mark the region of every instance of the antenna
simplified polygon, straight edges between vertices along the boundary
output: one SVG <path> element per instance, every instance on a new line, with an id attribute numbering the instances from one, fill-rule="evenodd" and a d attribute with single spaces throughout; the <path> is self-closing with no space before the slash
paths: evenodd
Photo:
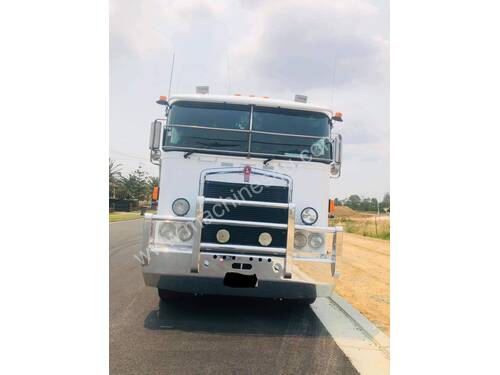
<path id="1" fill-rule="evenodd" d="M 224 28 L 225 44 L 226 64 L 227 76 L 228 94 L 232 93 L 231 92 L 231 84 L 230 65 L 229 53 L 228 40 L 228 30 L 226 22 L 222 22 L 223 28 Z"/>
<path id="2" fill-rule="evenodd" d="M 169 86 L 168 95 L 168 99 L 170 99 L 171 89 L 173 74 L 175 59 L 175 51 L 174 51 L 172 59 L 171 70 Z"/>
<path id="3" fill-rule="evenodd" d="M 333 65 L 332 82 L 332 98 L 331 96 L 332 101 L 332 105 L 335 105 L 334 101 L 335 87 L 335 83 L 336 67 L 336 63 L 337 57 L 336 52 L 333 58 Z"/>
<path id="4" fill-rule="evenodd" d="M 228 94 L 232 93 L 231 92 L 231 83 L 230 68 L 229 53 L 226 46 L 226 60 L 227 70 L 228 88 Z"/>

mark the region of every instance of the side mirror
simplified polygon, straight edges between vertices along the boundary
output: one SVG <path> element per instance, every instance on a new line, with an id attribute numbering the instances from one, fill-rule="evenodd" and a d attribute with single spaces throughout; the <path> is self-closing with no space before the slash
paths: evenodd
<path id="1" fill-rule="evenodd" d="M 331 139 L 332 149 L 332 162 L 330 166 L 331 170 L 331 177 L 336 178 L 340 177 L 342 160 L 342 136 L 339 134 L 333 134 Z"/>
<path id="2" fill-rule="evenodd" d="M 151 125 L 150 132 L 150 136 L 149 149 L 152 151 L 156 151 L 160 149 L 161 133 L 162 128 L 162 124 L 161 121 L 155 120 Z"/>

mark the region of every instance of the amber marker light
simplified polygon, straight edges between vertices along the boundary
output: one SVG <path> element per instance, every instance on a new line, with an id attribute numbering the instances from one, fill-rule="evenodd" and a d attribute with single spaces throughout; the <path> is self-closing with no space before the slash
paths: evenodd
<path id="1" fill-rule="evenodd" d="M 334 117 L 333 115 L 333 120 L 339 122 L 343 122 L 342 116 L 344 115 L 340 112 L 336 112 L 335 115 Z"/>
<path id="2" fill-rule="evenodd" d="M 334 213 L 335 209 L 335 204 L 333 199 L 330 199 L 329 202 L 329 213 L 332 214 Z"/>
<path id="3" fill-rule="evenodd" d="M 167 96 L 161 96 L 160 95 L 159 100 L 156 101 L 157 104 L 164 105 L 168 105 L 168 100 Z"/>

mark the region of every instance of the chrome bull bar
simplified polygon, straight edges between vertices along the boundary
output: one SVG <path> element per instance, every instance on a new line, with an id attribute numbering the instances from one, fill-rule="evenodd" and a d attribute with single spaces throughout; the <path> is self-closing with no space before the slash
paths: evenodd
<path id="1" fill-rule="evenodd" d="M 335 264 L 338 251 L 337 244 L 337 233 L 342 231 L 342 227 L 317 227 L 295 224 L 296 209 L 294 203 L 282 203 L 227 199 L 213 198 L 208 198 L 201 196 L 197 196 L 196 207 L 194 222 L 196 228 L 200 229 L 195 231 L 193 245 L 191 269 L 191 273 L 199 273 L 200 265 L 200 254 L 202 250 L 228 252 L 244 254 L 248 253 L 253 254 L 271 255 L 284 257 L 284 278 L 292 278 L 292 266 L 294 261 L 298 261 L 327 263 L 331 264 L 333 276 L 335 269 Z M 274 247 L 265 247 L 241 245 L 210 243 L 205 243 L 201 242 L 201 230 L 204 224 L 219 224 L 232 226 L 263 227 L 282 229 L 287 229 L 287 243 L 286 248 Z M 288 213 L 287 223 L 273 223 L 204 218 L 204 203 L 218 203 L 225 204 L 287 209 Z M 319 257 L 294 255 L 295 229 L 313 232 L 318 232 L 323 233 L 328 232 L 333 233 L 333 237 L 332 252 L 330 257 Z"/>
<path id="2" fill-rule="evenodd" d="M 292 278 L 292 262 L 313 262 L 331 264 L 332 277 L 334 275 L 337 255 L 340 255 L 337 238 L 337 234 L 343 231 L 343 227 L 318 227 L 295 224 L 295 207 L 294 203 L 286 204 L 266 202 L 237 201 L 209 198 L 197 196 L 195 217 L 181 217 L 169 215 L 159 215 L 145 214 L 145 220 L 143 249 L 148 250 L 151 236 L 155 236 L 152 230 L 152 221 L 189 223 L 193 225 L 192 247 L 181 251 L 190 251 L 192 256 L 190 269 L 191 273 L 200 273 L 200 259 L 202 250 L 209 252 L 252 254 L 268 256 L 278 256 L 284 258 L 284 278 Z M 201 243 L 202 228 L 204 224 L 217 224 L 256 227 L 270 227 L 280 229 L 287 229 L 287 248 L 277 247 L 266 247 L 242 245 L 211 243 Z M 204 218 L 204 203 L 220 203 L 228 201 L 235 204 L 248 205 L 263 207 L 288 208 L 288 219 L 287 224 L 231 220 Z M 302 252 L 294 246 L 296 231 L 316 232 L 325 234 L 329 233 L 333 235 L 329 254 L 327 250 L 317 258 L 314 253 Z"/>
<path id="3" fill-rule="evenodd" d="M 202 249 L 209 250 L 216 250 L 229 252 L 246 253 L 269 255 L 279 255 L 285 257 L 284 268 L 284 278 L 291 278 L 292 258 L 292 254 L 294 245 L 295 219 L 295 204 L 291 203 L 282 203 L 240 200 L 213 198 L 207 198 L 199 195 L 196 202 L 195 227 L 200 229 L 196 230 L 193 247 L 191 272 L 195 273 L 199 273 L 200 253 Z M 264 227 L 282 229 L 287 229 L 287 247 L 285 248 L 238 245 L 232 245 L 209 243 L 201 243 L 201 228 L 206 224 L 217 224 L 252 227 Z M 205 203 L 215 203 L 246 206 L 288 209 L 288 219 L 287 224 L 258 222 L 204 218 L 203 216 Z"/>

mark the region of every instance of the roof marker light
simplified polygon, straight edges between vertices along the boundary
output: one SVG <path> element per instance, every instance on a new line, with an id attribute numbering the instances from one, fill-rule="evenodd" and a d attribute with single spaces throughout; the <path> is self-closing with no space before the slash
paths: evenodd
<path id="1" fill-rule="evenodd" d="M 239 93 L 235 93 L 234 96 L 241 96 L 241 94 Z"/>
<path id="2" fill-rule="evenodd" d="M 294 102 L 307 103 L 307 96 L 303 95 L 296 94 L 294 100 L 296 101 Z"/>
<path id="3" fill-rule="evenodd" d="M 196 93 L 199 94 L 208 94 L 209 92 L 209 86 L 196 86 Z"/>

